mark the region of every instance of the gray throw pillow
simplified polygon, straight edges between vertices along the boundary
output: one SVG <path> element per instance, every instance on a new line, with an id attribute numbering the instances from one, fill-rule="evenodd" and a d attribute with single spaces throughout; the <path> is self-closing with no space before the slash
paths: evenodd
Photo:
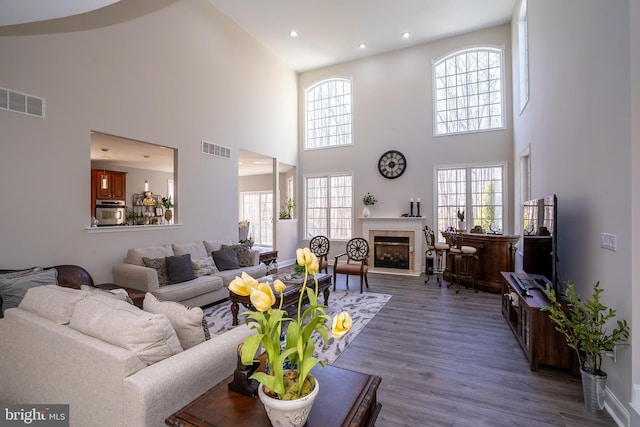
<path id="1" fill-rule="evenodd" d="M 220 250 L 212 252 L 212 256 L 217 267 L 220 271 L 236 269 L 240 268 L 237 254 L 234 250 L 230 249 L 220 249 Z"/>
<path id="2" fill-rule="evenodd" d="M 145 257 L 142 257 L 142 261 L 144 266 L 155 269 L 157 273 L 159 286 L 165 286 L 169 284 L 169 281 L 165 262 L 165 258 L 155 258 L 153 259 Z"/>
<path id="3" fill-rule="evenodd" d="M 165 261 L 169 282 L 171 284 L 181 283 L 187 281 L 192 280 L 196 278 L 193 268 L 190 254 L 186 254 L 182 255 L 165 257 Z"/>
<path id="4" fill-rule="evenodd" d="M 214 274 L 218 271 L 216 266 L 211 256 L 207 256 L 207 257 L 192 259 L 192 264 L 194 273 L 197 277 Z"/>
<path id="5" fill-rule="evenodd" d="M 222 245 L 222 249 L 230 249 L 236 252 L 239 264 L 239 267 L 246 267 L 251 266 L 251 260 L 250 247 L 246 245 L 242 244 L 237 244 L 235 245 Z"/>
<path id="6" fill-rule="evenodd" d="M 27 292 L 30 288 L 47 285 L 57 285 L 57 270 L 52 268 L 47 270 L 32 272 L 15 277 L 12 274 L 0 276 L 0 296 L 2 299 L 2 306 L 0 309 L 0 313 L 9 308 L 18 307 Z"/>

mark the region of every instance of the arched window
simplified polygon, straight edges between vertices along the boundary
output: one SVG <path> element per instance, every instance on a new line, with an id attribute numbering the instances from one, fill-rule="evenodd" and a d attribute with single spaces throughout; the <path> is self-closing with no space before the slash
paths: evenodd
<path id="1" fill-rule="evenodd" d="M 455 52 L 434 63 L 433 70 L 434 80 L 434 135 L 444 135 L 504 128 L 503 105 L 503 71 L 502 50 L 490 47 L 480 47 L 467 49 Z"/>
<path id="2" fill-rule="evenodd" d="M 335 78 L 320 82 L 307 89 L 305 93 L 305 149 L 314 149 L 352 144 L 352 102 L 351 81 L 343 78 Z"/>

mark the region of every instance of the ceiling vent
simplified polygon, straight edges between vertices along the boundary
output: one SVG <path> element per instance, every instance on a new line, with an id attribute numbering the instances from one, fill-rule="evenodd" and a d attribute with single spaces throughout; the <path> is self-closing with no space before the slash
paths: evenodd
<path id="1" fill-rule="evenodd" d="M 205 154 L 227 159 L 231 159 L 231 148 L 215 144 L 202 140 L 202 153 Z"/>
<path id="2" fill-rule="evenodd" d="M 45 102 L 44 98 L 37 97 L 8 89 L 2 88 L 0 86 L 0 109 L 11 111 L 36 117 L 45 118 Z"/>

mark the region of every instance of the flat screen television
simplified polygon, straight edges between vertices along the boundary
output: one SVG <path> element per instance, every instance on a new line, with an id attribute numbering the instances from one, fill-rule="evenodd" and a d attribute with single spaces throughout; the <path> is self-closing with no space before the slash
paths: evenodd
<path id="1" fill-rule="evenodd" d="M 557 266 L 557 198 L 555 194 L 544 197 L 523 202 L 522 221 L 523 226 L 522 233 L 523 243 L 522 247 L 523 261 L 523 271 L 538 280 L 529 281 L 528 286 L 535 286 L 543 290 L 549 285 L 557 294 L 559 285 Z"/>

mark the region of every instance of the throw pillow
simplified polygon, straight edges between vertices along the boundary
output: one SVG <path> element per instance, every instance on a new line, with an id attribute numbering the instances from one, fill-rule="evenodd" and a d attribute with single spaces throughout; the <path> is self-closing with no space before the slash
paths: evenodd
<path id="1" fill-rule="evenodd" d="M 195 279 L 195 275 L 193 269 L 190 254 L 185 254 L 183 255 L 166 257 L 165 260 L 169 282 L 171 284 L 181 283 L 187 281 Z"/>
<path id="2" fill-rule="evenodd" d="M 77 303 L 70 322 L 70 327 L 85 334 L 133 352 L 144 362 L 150 365 L 178 353 L 183 350 L 176 334 L 167 316 L 160 314 L 153 314 L 142 310 L 123 301 L 101 295 L 93 295 L 82 300 Z"/>
<path id="3" fill-rule="evenodd" d="M 186 350 L 199 344 L 210 338 L 208 327 L 204 319 L 204 314 L 202 309 L 198 307 L 191 308 L 177 302 L 169 301 L 160 301 L 150 293 L 146 293 L 143 305 L 143 309 L 148 312 L 156 314 L 163 314 L 167 316 L 173 327 L 184 350 Z"/>
<path id="4" fill-rule="evenodd" d="M 20 309 L 31 312 L 58 324 L 63 325 L 69 324 L 71 318 L 77 302 L 88 296 L 87 292 L 81 290 L 63 287 L 56 285 L 46 285 L 28 289 L 28 290 L 19 305 Z"/>
<path id="5" fill-rule="evenodd" d="M 222 249 L 230 249 L 236 252 L 239 264 L 239 267 L 246 267 L 251 266 L 251 255 L 250 250 L 251 250 L 249 246 L 244 244 L 238 244 L 234 245 L 222 245 Z"/>
<path id="6" fill-rule="evenodd" d="M 213 274 L 218 271 L 216 266 L 213 260 L 210 256 L 207 256 L 202 258 L 192 259 L 192 266 L 196 277 Z"/>
<path id="7" fill-rule="evenodd" d="M 164 286 L 169 284 L 169 278 L 168 280 L 167 270 L 165 262 L 165 258 L 157 258 L 151 259 L 143 256 L 142 261 L 144 266 L 155 269 L 157 273 L 159 286 Z"/>
<path id="8" fill-rule="evenodd" d="M 240 268 L 237 254 L 234 250 L 230 249 L 223 249 L 212 252 L 212 257 L 217 267 L 220 271 L 236 269 Z"/>
<path id="9" fill-rule="evenodd" d="M 57 285 L 57 270 L 53 269 L 33 272 L 13 277 L 0 277 L 0 296 L 2 299 L 2 306 L 0 310 L 3 313 L 5 309 L 18 307 L 27 292 L 30 288 L 47 285 Z"/>

